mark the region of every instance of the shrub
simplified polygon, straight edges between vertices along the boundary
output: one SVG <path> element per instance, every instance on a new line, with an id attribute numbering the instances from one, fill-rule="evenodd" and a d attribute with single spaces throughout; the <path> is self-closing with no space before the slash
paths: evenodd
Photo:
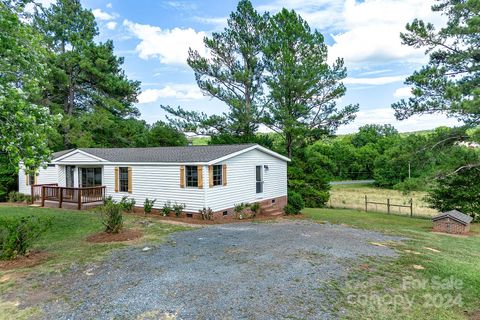
<path id="1" fill-rule="evenodd" d="M 115 201 L 114 201 L 112 196 L 109 196 L 105 198 L 103 202 L 104 205 L 115 203 Z"/>
<path id="2" fill-rule="evenodd" d="M 261 207 L 260 203 L 258 202 L 257 202 L 250 205 L 250 209 L 252 212 L 254 217 L 258 214 L 260 213 Z"/>
<path id="3" fill-rule="evenodd" d="M 31 198 L 32 199 L 30 195 L 26 195 L 15 191 L 11 191 L 8 195 L 7 197 L 9 202 L 31 202 Z"/>
<path id="4" fill-rule="evenodd" d="M 180 217 L 181 213 L 182 213 L 186 206 L 185 204 L 179 204 L 175 203 L 172 208 L 176 216 L 176 217 Z"/>
<path id="5" fill-rule="evenodd" d="M 123 196 L 119 204 L 121 205 L 122 209 L 126 212 L 133 212 L 134 208 L 134 207 L 136 203 L 135 199 L 129 199 L 128 196 Z"/>
<path id="6" fill-rule="evenodd" d="M 247 216 L 244 211 L 251 206 L 250 205 L 250 204 L 241 202 L 243 203 L 233 205 L 235 206 L 234 207 L 234 211 L 238 219 L 242 219 Z"/>
<path id="7" fill-rule="evenodd" d="M 305 207 L 305 204 L 303 199 L 301 195 L 295 192 L 289 192 L 288 195 L 288 203 L 284 208 L 284 212 L 288 215 L 295 214 L 299 214 L 301 210 Z"/>
<path id="8" fill-rule="evenodd" d="M 20 255 L 26 255 L 34 242 L 52 225 L 52 219 L 41 219 L 35 216 L 23 216 L 25 217 L 5 218 L 0 219 L 0 259 L 4 260 L 13 259 Z"/>
<path id="9" fill-rule="evenodd" d="M 206 208 L 204 207 L 203 209 L 199 210 L 199 212 L 202 216 L 202 219 L 205 220 L 213 220 L 213 211 L 210 207 Z"/>
<path id="10" fill-rule="evenodd" d="M 407 195 L 411 193 L 413 191 L 421 191 L 425 190 L 426 186 L 426 182 L 422 179 L 418 178 L 408 178 L 403 181 L 394 185 L 393 188 L 394 189 L 399 191 L 403 193 L 401 194 Z"/>
<path id="11" fill-rule="evenodd" d="M 110 233 L 118 233 L 123 227 L 123 223 L 122 206 L 113 202 L 109 202 L 100 207 L 101 212 L 103 217 L 103 224 L 105 227 L 105 232 Z"/>
<path id="12" fill-rule="evenodd" d="M 433 187 L 430 189 L 426 198 L 430 207 L 438 210 L 442 212 L 455 209 L 471 216 L 476 222 L 480 222 L 480 182 L 480 167 L 476 167 L 470 168 L 466 167 L 453 173 L 450 172 L 439 175 L 435 180 Z"/>
<path id="13" fill-rule="evenodd" d="M 144 213 L 147 214 L 151 213 L 154 205 L 156 201 L 156 199 L 150 200 L 147 198 L 146 197 L 144 204 Z"/>
<path id="14" fill-rule="evenodd" d="M 169 201 L 165 202 L 163 206 L 161 212 L 162 210 L 162 215 L 164 216 L 168 216 L 173 210 L 171 204 L 171 203 L 172 202 Z"/>
<path id="15" fill-rule="evenodd" d="M 14 191 L 10 191 L 12 192 L 9 192 L 7 198 L 9 203 L 10 202 L 16 202 L 17 200 L 17 196 L 18 192 Z"/>

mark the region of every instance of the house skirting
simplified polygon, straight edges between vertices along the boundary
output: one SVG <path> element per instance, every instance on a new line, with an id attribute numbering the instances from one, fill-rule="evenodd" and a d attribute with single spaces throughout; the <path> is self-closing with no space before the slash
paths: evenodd
<path id="1" fill-rule="evenodd" d="M 283 212 L 283 209 L 286 205 L 288 200 L 286 195 L 278 197 L 266 199 L 262 199 L 255 202 L 260 202 L 262 209 L 273 208 L 280 212 Z M 213 220 L 226 219 L 236 219 L 236 214 L 234 210 L 234 206 L 226 209 L 220 210 L 213 212 Z M 179 216 L 184 218 L 186 217 L 196 219 L 202 219 L 201 215 L 198 211 L 192 212 L 185 211 Z M 161 215 L 162 213 L 161 209 L 152 209 L 152 213 Z M 135 212 L 143 213 L 143 207 L 135 207 Z M 175 215 L 172 211 L 168 216 L 175 217 Z"/>

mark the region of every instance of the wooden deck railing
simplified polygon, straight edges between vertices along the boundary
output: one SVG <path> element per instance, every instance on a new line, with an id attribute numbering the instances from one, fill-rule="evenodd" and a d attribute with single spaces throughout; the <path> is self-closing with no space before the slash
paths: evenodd
<path id="1" fill-rule="evenodd" d="M 38 187 L 40 187 L 40 194 L 41 204 L 42 208 L 45 204 L 45 201 L 51 201 L 58 202 L 59 208 L 62 208 L 63 203 L 73 203 L 77 204 L 78 210 L 81 210 L 83 204 L 98 202 L 105 200 L 106 186 L 80 188 L 60 187 L 57 185 L 36 185 L 35 188 L 32 188 L 32 195 L 37 194 Z"/>

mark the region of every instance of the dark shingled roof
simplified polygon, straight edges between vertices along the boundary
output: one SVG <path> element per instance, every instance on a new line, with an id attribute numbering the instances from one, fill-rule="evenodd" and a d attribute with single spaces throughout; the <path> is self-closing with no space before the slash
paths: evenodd
<path id="1" fill-rule="evenodd" d="M 60 157 L 76 149 L 69 149 L 67 150 L 66 150 L 55 152 L 52 154 L 52 159 L 55 160 L 55 159 Z"/>
<path id="2" fill-rule="evenodd" d="M 435 221 L 440 220 L 446 218 L 450 218 L 459 222 L 465 225 L 469 224 L 473 219 L 473 218 L 456 210 L 450 210 L 452 211 L 445 212 L 440 214 L 436 216 L 431 220 Z"/>
<path id="3" fill-rule="evenodd" d="M 100 158 L 104 159 L 111 162 L 144 162 L 181 163 L 204 162 L 208 162 L 231 154 L 256 145 L 257 144 L 236 144 L 234 145 L 219 145 L 197 146 L 165 147 L 137 148 L 80 148 L 78 149 Z M 60 157 L 73 150 L 65 150 L 54 154 L 54 159 Z"/>

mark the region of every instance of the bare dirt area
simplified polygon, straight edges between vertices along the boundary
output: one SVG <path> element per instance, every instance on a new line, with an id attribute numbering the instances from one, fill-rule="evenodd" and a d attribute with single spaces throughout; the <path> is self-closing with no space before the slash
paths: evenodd
<path id="1" fill-rule="evenodd" d="M 88 242 L 97 243 L 118 242 L 129 241 L 137 239 L 143 236 L 142 232 L 138 230 L 132 229 L 124 229 L 117 233 L 113 233 L 101 232 L 90 236 L 86 239 Z"/>
<path id="2" fill-rule="evenodd" d="M 15 259 L 11 260 L 1 261 L 0 259 L 0 270 L 9 270 L 25 268 L 32 267 L 41 263 L 47 260 L 51 257 L 51 253 L 38 251 L 36 252 L 32 252 L 25 256 L 20 256 Z"/>
<path id="3" fill-rule="evenodd" d="M 395 251 L 387 246 L 375 246 L 370 243 L 388 243 L 402 239 L 374 232 L 325 223 L 321 224 L 308 221 L 283 219 L 275 223 L 252 223 L 213 225 L 173 234 L 163 243 L 150 245 L 147 251 L 138 246 L 114 251 L 101 262 L 72 266 L 69 271 L 30 278 L 42 292 L 42 299 L 30 299 L 38 296 L 35 288 L 18 289 L 8 295 L 8 301 L 20 301 L 19 308 L 36 308 L 41 310 L 40 319 L 130 319 L 149 318 L 162 319 L 168 316 L 177 319 L 314 319 L 338 318 L 338 311 L 331 309 L 337 291 L 332 289 L 331 282 L 342 282 L 354 266 L 364 263 L 364 259 L 380 259 L 396 257 Z"/>

